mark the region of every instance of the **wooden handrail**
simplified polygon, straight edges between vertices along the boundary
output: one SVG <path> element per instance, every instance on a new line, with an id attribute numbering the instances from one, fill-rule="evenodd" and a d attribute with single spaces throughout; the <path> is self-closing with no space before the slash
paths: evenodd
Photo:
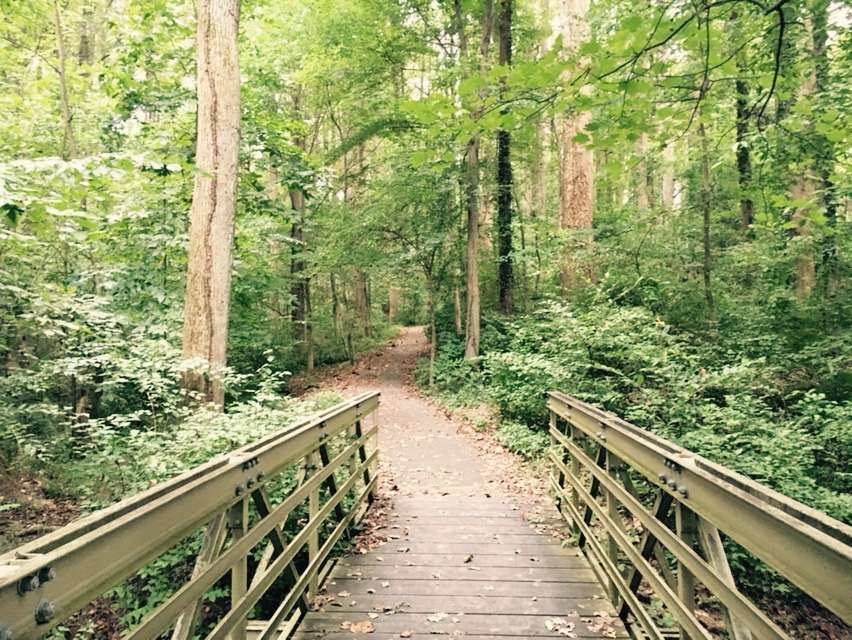
<path id="1" fill-rule="evenodd" d="M 365 393 L 244 447 L 214 459 L 179 476 L 0 556 L 0 637 L 16 640 L 40 637 L 91 600 L 130 577 L 163 552 L 204 528 L 204 540 L 191 578 L 129 632 L 130 639 L 155 638 L 172 627 L 174 640 L 190 639 L 204 593 L 226 574 L 231 574 L 231 609 L 219 620 L 210 637 L 244 638 L 246 614 L 271 586 L 283 580 L 287 586 L 286 610 L 279 609 L 273 631 L 286 619 L 297 619 L 296 605 L 304 611 L 328 559 L 329 552 L 353 521 L 361 516 L 375 489 L 376 427 L 364 428 L 361 421 L 378 408 L 379 393 Z M 266 487 L 287 472 L 293 473 L 296 465 L 301 469 L 299 483 L 278 505 L 272 505 Z M 309 520 L 288 543 L 282 529 L 292 511 L 307 501 Z M 248 555 L 265 540 L 266 548 L 251 580 L 248 575 Z M 304 547 L 308 550 L 307 567 L 300 573 L 293 562 Z M 333 515 L 335 529 L 320 545 L 320 531 Z M 259 519 L 250 522 L 250 503 L 254 503 Z M 339 487 L 336 483 L 344 471 L 347 476 Z M 346 496 L 355 496 L 351 504 L 345 502 Z M 224 548 L 229 534 L 232 542 Z"/>
<path id="2" fill-rule="evenodd" d="M 850 624 L 852 616 L 852 528 L 658 436 L 565 394 L 551 391 L 549 398 L 552 472 L 549 479 L 560 511 L 579 537 L 579 543 L 625 622 L 641 629 L 648 637 L 661 638 L 664 634 L 636 593 L 644 580 L 675 619 L 682 638 L 712 638 L 695 613 L 695 583 L 700 581 L 722 606 L 729 635 L 736 640 L 746 640 L 752 637 L 776 640 L 789 636 L 735 586 L 719 531 L 757 557 Z M 674 527 L 670 521 L 670 512 L 674 511 Z"/>

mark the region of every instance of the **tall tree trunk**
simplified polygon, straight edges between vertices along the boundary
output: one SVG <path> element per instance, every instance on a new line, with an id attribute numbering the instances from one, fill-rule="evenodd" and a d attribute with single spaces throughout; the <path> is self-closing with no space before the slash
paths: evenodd
<path id="1" fill-rule="evenodd" d="M 796 207 L 792 214 L 791 221 L 795 223 L 794 231 L 797 238 L 795 265 L 796 295 L 799 300 L 804 300 L 812 294 L 816 284 L 816 266 L 811 237 L 813 231 L 810 220 L 811 206 L 815 198 L 818 185 L 818 177 L 817 161 L 807 150 L 799 148 L 799 154 L 802 167 L 794 177 L 790 192 L 790 200 L 805 203 Z M 811 99 L 817 90 L 819 80 L 818 75 L 819 63 L 815 63 L 799 89 L 799 98 Z M 815 27 L 811 13 L 805 17 L 805 30 L 810 42 L 808 50 L 812 58 L 816 52 Z M 812 124 L 808 133 L 814 134 Z"/>
<path id="2" fill-rule="evenodd" d="M 466 283 L 465 340 L 465 359 L 477 358 L 479 354 L 481 325 L 480 292 L 478 261 L 480 201 L 479 200 L 480 163 L 479 156 L 480 143 L 479 136 L 475 135 L 468 142 L 466 152 L 464 182 L 464 195 L 466 214 L 466 250 L 465 261 Z M 489 53 L 493 26 L 493 0 L 484 0 L 482 30 L 479 53 L 484 62 Z M 456 21 L 459 38 L 460 56 L 463 63 L 468 62 L 468 49 L 465 31 L 461 0 L 455 0 Z"/>
<path id="3" fill-rule="evenodd" d="M 62 158 L 68 160 L 76 155 L 76 146 L 72 120 L 73 118 L 70 103 L 66 65 L 66 56 L 60 0 L 54 0 L 54 22 L 58 62 L 58 72 L 63 129 Z"/>
<path id="4" fill-rule="evenodd" d="M 292 279 L 291 290 L 294 303 L 292 311 L 292 321 L 299 335 L 299 351 L 308 372 L 314 369 L 314 349 L 310 313 L 310 277 L 307 271 L 307 243 L 305 237 L 306 193 L 302 188 L 294 187 L 289 190 L 294 217 L 291 232 L 291 273 Z M 293 108 L 297 118 L 301 118 L 301 87 L 296 86 L 293 95 Z M 304 151 L 306 147 L 305 139 L 300 135 L 295 138 L 295 146 Z"/>
<path id="5" fill-rule="evenodd" d="M 704 294 L 710 320 L 715 321 L 716 317 L 715 302 L 712 288 L 711 273 L 711 229 L 712 187 L 710 169 L 709 151 L 703 116 L 700 115 L 701 121 L 699 122 L 698 133 L 700 141 L 701 157 L 700 163 L 701 185 L 701 192 L 700 196 L 702 219 L 703 259 L 702 263 Z"/>
<path id="6" fill-rule="evenodd" d="M 736 156 L 740 197 L 740 222 L 743 230 L 749 230 L 754 221 L 754 205 L 751 195 L 752 170 L 748 137 L 749 119 L 749 91 L 748 86 L 742 76 L 746 71 L 743 64 L 741 67 L 738 61 L 738 67 L 740 75 L 736 81 Z"/>
<path id="7" fill-rule="evenodd" d="M 183 387 L 200 393 L 204 399 L 223 409 L 225 403 L 222 373 L 226 360 L 234 220 L 238 172 L 240 120 L 240 92 L 237 44 L 239 13 L 239 0 L 199 0 L 197 10 L 197 78 L 198 96 L 196 170 L 190 219 L 187 278 L 183 335 L 183 357 L 187 360 L 201 360 L 203 365 L 185 373 Z"/>
<path id="8" fill-rule="evenodd" d="M 478 358 L 481 332 L 480 323 L 481 314 L 480 307 L 480 291 L 478 261 L 479 227 L 479 139 L 477 135 L 468 143 L 465 170 L 465 198 L 467 218 L 466 259 L 466 309 L 465 342 L 465 359 Z"/>
<path id="9" fill-rule="evenodd" d="M 95 53 L 95 11 L 92 5 L 92 0 L 83 0 L 80 23 L 79 32 L 78 60 L 80 65 L 90 65 L 94 61 Z"/>
<path id="10" fill-rule="evenodd" d="M 313 370 L 314 349 L 310 313 L 310 278 L 307 273 L 305 260 L 306 244 L 304 234 L 305 212 L 306 206 L 304 190 L 296 188 L 290 190 L 291 203 L 294 214 L 294 221 L 291 228 L 291 274 L 292 278 L 291 293 L 293 304 L 291 311 L 291 320 L 299 337 L 299 351 L 308 371 Z"/>
<path id="11" fill-rule="evenodd" d="M 838 249 L 836 239 L 837 211 L 837 191 L 831 176 L 835 165 L 835 153 L 834 144 L 822 133 L 814 132 L 814 140 L 816 148 L 815 168 L 819 179 L 828 232 L 824 234 L 822 245 L 822 275 L 823 291 L 826 296 L 832 296 L 836 287 L 838 258 Z M 825 99 L 831 87 L 830 66 L 828 50 L 829 0 L 816 0 L 811 6 L 811 19 L 813 27 L 813 58 L 815 67 L 814 80 L 814 89 L 817 100 Z"/>
<path id="12" fill-rule="evenodd" d="M 497 133 L 497 217 L 498 273 L 499 307 L 504 314 L 513 313 L 512 214 L 512 199 L 513 180 L 511 160 L 511 137 L 509 131 L 500 128 Z M 513 0 L 501 0 L 498 25 L 499 39 L 499 64 L 510 67 L 512 60 L 512 36 Z"/>
<path id="13" fill-rule="evenodd" d="M 569 117 L 559 117 L 556 123 L 559 146 L 559 225 L 567 237 L 566 252 L 560 272 L 560 276 L 563 292 L 567 292 L 585 279 L 592 279 L 591 265 L 579 259 L 577 253 L 590 248 L 594 200 L 594 159 L 592 151 L 585 145 L 574 140 L 577 135 L 585 132 L 591 117 L 589 112 L 581 112 Z M 587 19 L 589 0 L 560 0 L 556 16 L 557 21 L 556 30 L 562 37 L 563 47 L 568 51 L 575 51 L 591 37 Z"/>
<path id="14" fill-rule="evenodd" d="M 754 205 L 751 195 L 752 171 L 749 143 L 748 137 L 750 112 L 749 103 L 749 88 L 745 79 L 749 74 L 745 51 L 741 50 L 736 53 L 737 78 L 735 82 L 736 148 L 736 160 L 738 175 L 740 222 L 742 228 L 748 232 L 754 221 Z M 730 20 L 736 34 L 741 32 L 740 23 L 741 18 L 733 10 Z"/>
<path id="15" fill-rule="evenodd" d="M 434 287 L 433 279 L 430 274 L 427 279 L 429 316 L 430 320 L 430 339 L 429 372 L 429 387 L 434 386 L 435 370 L 435 364 L 437 352 L 437 341 L 436 318 Z"/>

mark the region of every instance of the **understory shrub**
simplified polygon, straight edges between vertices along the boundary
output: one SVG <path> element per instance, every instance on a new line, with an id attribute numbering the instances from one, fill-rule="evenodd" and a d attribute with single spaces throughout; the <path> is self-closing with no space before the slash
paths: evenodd
<path id="1" fill-rule="evenodd" d="M 546 454 L 550 439 L 548 435 L 542 431 L 533 429 L 521 423 L 509 421 L 502 421 L 497 429 L 497 438 L 507 449 L 528 459 L 533 459 Z"/>
<path id="2" fill-rule="evenodd" d="M 528 456 L 544 450 L 527 433 L 544 434 L 547 427 L 546 394 L 557 389 L 603 408 L 789 496 L 846 522 L 852 522 L 849 468 L 851 401 L 830 401 L 818 388 L 828 372 L 846 370 L 852 360 L 852 347 L 843 339 L 831 338 L 814 343 L 791 359 L 755 349 L 746 354 L 720 341 L 715 342 L 677 331 L 648 309 L 636 306 L 621 306 L 597 298 L 584 304 L 545 302 L 529 314 L 485 325 L 501 334 L 475 363 L 463 361 L 454 339 L 444 338 L 436 365 L 436 392 L 463 402 L 488 400 L 499 409 L 501 421 L 497 436 L 511 449 Z"/>

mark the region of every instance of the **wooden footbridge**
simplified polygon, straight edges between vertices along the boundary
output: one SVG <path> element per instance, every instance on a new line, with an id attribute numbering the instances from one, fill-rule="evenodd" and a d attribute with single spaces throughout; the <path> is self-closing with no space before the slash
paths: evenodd
<path id="1" fill-rule="evenodd" d="M 553 497 L 572 544 L 564 544 L 526 523 L 520 501 L 484 496 L 397 497 L 380 529 L 371 533 L 385 544 L 346 553 L 345 548 L 377 493 L 377 393 L 369 393 L 212 461 L 104 510 L 92 514 L 0 557 L 0 640 L 40 638 L 90 601 L 134 577 L 159 555 L 188 540 L 198 549 L 193 570 L 175 578 L 174 592 L 124 635 L 135 640 L 170 637 L 174 639 L 405 638 L 439 635 L 470 638 L 685 638 L 780 639 L 789 636 L 738 588 L 725 553 L 731 549 L 768 566 L 844 620 L 852 624 L 852 528 L 589 405 L 557 392 L 549 396 Z M 231 599 L 228 607 L 210 607 L 204 594 L 227 585 Z"/>

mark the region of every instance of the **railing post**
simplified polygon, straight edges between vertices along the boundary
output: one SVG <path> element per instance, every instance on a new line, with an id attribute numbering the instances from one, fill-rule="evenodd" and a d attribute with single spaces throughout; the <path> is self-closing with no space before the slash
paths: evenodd
<path id="1" fill-rule="evenodd" d="M 222 512 L 213 518 L 208 524 L 205 530 L 201 547 L 197 556 L 192 576 L 194 578 L 206 569 L 218 556 L 224 544 L 227 535 L 228 513 Z M 177 619 L 171 636 L 172 640 L 189 640 L 193 634 L 202 600 L 196 600 L 193 605 L 184 610 Z"/>
<path id="2" fill-rule="evenodd" d="M 552 431 L 558 431 L 558 424 L 559 420 L 555 413 L 550 409 L 549 416 L 549 426 Z M 560 490 L 564 489 L 565 483 L 564 473 L 559 469 L 557 484 Z M 557 493 L 555 503 L 556 507 L 559 512 L 562 512 L 562 498 L 561 493 Z M 569 455 L 566 449 L 560 446 L 561 452 L 560 458 L 564 464 L 565 463 Z M 557 443 L 556 439 L 551 432 L 550 440 L 552 449 Z"/>
<path id="3" fill-rule="evenodd" d="M 366 446 L 362 443 L 358 448 L 358 454 L 360 462 L 363 463 L 367 460 Z M 363 434 L 362 423 L 360 418 L 356 420 L 354 425 L 356 438 L 360 438 Z M 371 477 L 369 467 L 365 467 L 363 474 L 363 478 L 365 487 L 370 485 Z M 368 494 L 368 504 L 372 504 L 375 498 L 374 491 L 370 490 Z"/>
<path id="4" fill-rule="evenodd" d="M 310 534 L 308 540 L 308 564 L 310 565 L 317 556 L 319 549 L 319 531 L 320 527 L 316 526 Z M 313 521 L 319 512 L 320 508 L 320 501 L 319 486 L 309 493 L 309 522 Z M 308 591 L 308 600 L 311 601 L 316 597 L 318 590 L 318 576 L 319 572 L 315 571 L 309 580 Z M 315 452 L 308 455 L 311 474 L 316 473 L 319 467 L 317 454 Z"/>
<path id="5" fill-rule="evenodd" d="M 621 527 L 621 522 L 616 500 L 611 491 L 605 488 L 605 500 L 608 518 L 612 521 L 613 525 Z M 607 534 L 607 553 L 614 566 L 618 567 L 618 545 L 616 539 L 612 534 Z M 613 480 L 617 482 L 617 471 L 619 463 L 618 459 L 607 450 L 606 455 L 606 470 L 608 474 Z M 609 585 L 609 590 L 610 600 L 616 607 L 618 604 L 618 590 L 614 581 L 610 580 Z"/>
<path id="6" fill-rule="evenodd" d="M 675 508 L 676 534 L 691 548 L 695 548 L 697 535 L 697 525 L 695 513 L 682 503 L 676 501 Z M 694 612 L 695 606 L 695 579 L 693 575 L 682 562 L 678 561 L 677 566 L 678 597 L 690 612 Z M 689 640 L 690 637 L 682 625 L 679 625 L 679 633 L 681 640 Z"/>
<path id="7" fill-rule="evenodd" d="M 230 508 L 228 515 L 228 526 L 233 542 L 237 541 L 246 534 L 248 527 L 248 497 L 246 496 Z M 231 570 L 231 604 L 232 608 L 246 594 L 248 586 L 248 556 L 243 556 L 233 566 Z M 230 640 L 246 640 L 246 621 L 242 620 L 230 635 Z"/>
<path id="8" fill-rule="evenodd" d="M 705 558 L 714 569 L 719 577 L 732 587 L 736 589 L 736 584 L 717 528 L 699 516 L 697 523 L 699 544 Z M 746 625 L 730 612 L 728 608 L 723 606 L 723 610 L 727 631 L 733 640 L 752 640 L 752 634 Z"/>
<path id="9" fill-rule="evenodd" d="M 571 472 L 573 477 L 579 480 L 581 468 L 580 462 L 576 457 L 572 456 L 571 459 Z M 582 505 L 580 494 L 578 493 L 576 489 L 572 489 L 572 494 L 574 506 L 579 512 Z M 571 441 L 580 446 L 577 436 L 578 431 L 573 425 L 569 425 L 569 434 Z"/>

